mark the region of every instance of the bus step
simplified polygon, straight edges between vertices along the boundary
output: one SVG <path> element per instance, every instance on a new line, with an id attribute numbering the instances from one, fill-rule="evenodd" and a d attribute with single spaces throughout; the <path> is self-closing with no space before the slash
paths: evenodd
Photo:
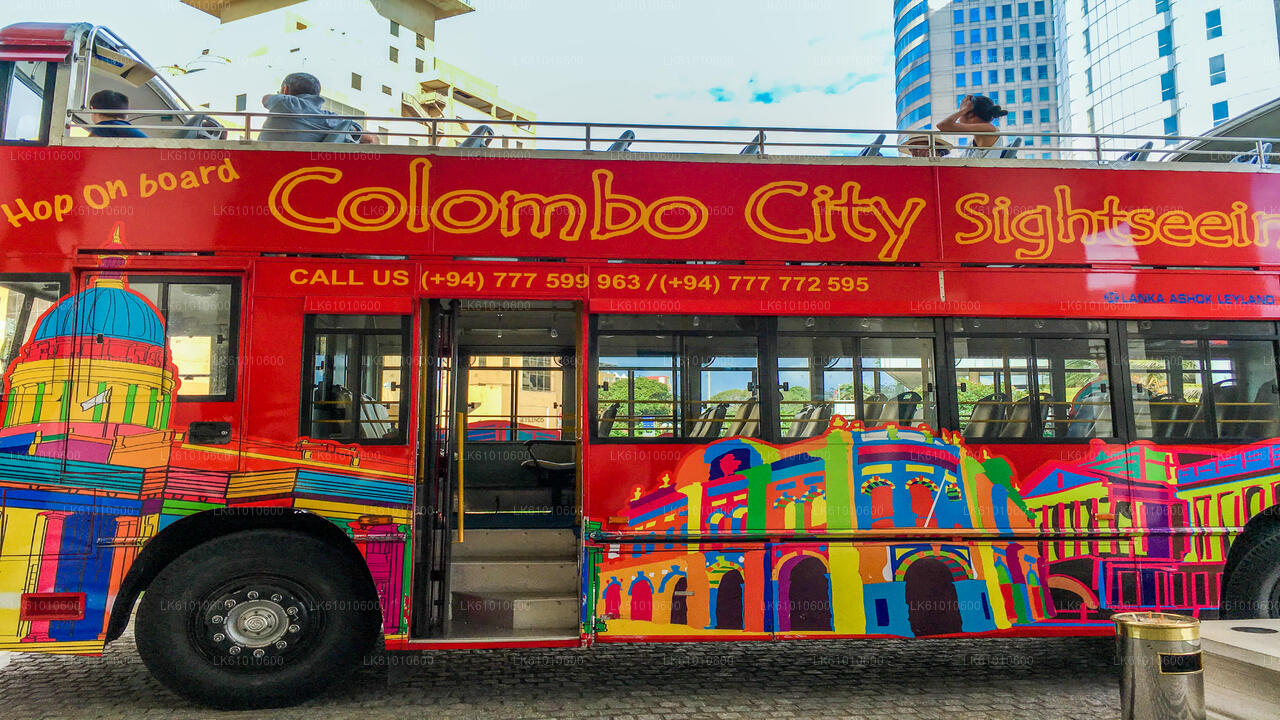
<path id="1" fill-rule="evenodd" d="M 568 560 L 577 558 L 579 543 L 573 530 L 569 529 L 472 529 L 469 525 L 465 532 L 465 542 L 454 542 L 451 549 L 451 557 L 453 561 L 491 558 L 548 560 L 553 559 Z"/>
<path id="2" fill-rule="evenodd" d="M 504 557 L 490 558 L 454 559 L 451 565 L 451 588 L 456 592 L 509 592 L 513 591 L 530 592 L 575 593 L 579 585 L 578 565 L 575 559 L 512 559 Z"/>
<path id="3" fill-rule="evenodd" d="M 573 632 L 577 625 L 579 614 L 579 598 L 577 594 L 550 593 L 501 593 L 453 592 L 452 618 L 455 622 L 492 627 L 496 629 L 527 630 L 531 629 Z"/>

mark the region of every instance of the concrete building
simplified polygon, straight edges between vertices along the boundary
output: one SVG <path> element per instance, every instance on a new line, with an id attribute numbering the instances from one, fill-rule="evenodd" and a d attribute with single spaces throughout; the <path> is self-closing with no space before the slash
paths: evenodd
<path id="1" fill-rule="evenodd" d="M 465 135 L 487 121 L 534 121 L 534 113 L 499 96 L 497 87 L 435 56 L 435 22 L 474 10 L 463 0 L 182 0 L 224 21 L 203 45 L 193 47 L 191 61 L 170 67 L 174 84 L 194 104 L 216 110 L 262 111 L 261 96 L 278 91 L 284 75 L 304 70 L 320 78 L 328 109 L 339 114 L 378 117 L 450 118 L 459 122 L 438 124 L 439 134 Z M 519 136 L 511 140 L 494 140 L 492 147 L 532 147 L 535 134 L 530 124 L 514 126 L 494 125 L 495 134 Z M 430 127 L 369 119 L 363 125 L 371 131 L 427 134 Z M 396 144 L 425 144 L 427 140 L 408 136 L 383 140 Z M 458 144 L 455 140 L 441 140 L 442 145 Z"/>
<path id="2" fill-rule="evenodd" d="M 1058 62 L 1051 0 L 1006 1 L 1002 0 L 894 0 L 895 66 L 898 128 L 905 130 L 928 129 L 954 111 L 964 94 L 987 95 L 1010 111 L 1008 116 L 996 124 L 1002 131 L 1023 133 L 1025 145 L 1053 145 L 1054 141 L 1043 134 L 1059 131 Z M 1043 150 L 1022 151 L 1020 157 L 1051 158 L 1055 154 Z"/>
<path id="3" fill-rule="evenodd" d="M 1055 20 L 1058 30 L 1059 113 L 1070 132 L 1126 133 L 1195 136 L 1278 97 L 1280 88 L 1280 38 L 1278 32 L 1280 7 L 1272 0 L 1073 0 L 1056 2 Z"/>

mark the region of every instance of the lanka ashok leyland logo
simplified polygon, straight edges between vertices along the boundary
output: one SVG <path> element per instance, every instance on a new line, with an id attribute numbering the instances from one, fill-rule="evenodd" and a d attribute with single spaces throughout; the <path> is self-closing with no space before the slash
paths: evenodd
<path id="1" fill-rule="evenodd" d="M 1168 295 L 1161 293 L 1124 293 L 1109 291 L 1103 295 L 1104 301 L 1111 304 L 1187 304 L 1230 305 L 1276 305 L 1276 296 L 1267 294 L 1243 295 L 1226 293 L 1220 294 L 1192 293 L 1172 293 Z"/>

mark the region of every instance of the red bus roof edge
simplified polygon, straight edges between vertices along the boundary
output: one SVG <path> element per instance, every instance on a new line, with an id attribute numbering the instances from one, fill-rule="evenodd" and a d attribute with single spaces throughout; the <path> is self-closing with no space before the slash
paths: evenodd
<path id="1" fill-rule="evenodd" d="M 73 48 L 75 36 L 86 23 L 51 23 L 29 22 L 13 24 L 0 29 L 0 60 L 9 61 L 41 61 L 60 62 L 65 60 Z"/>

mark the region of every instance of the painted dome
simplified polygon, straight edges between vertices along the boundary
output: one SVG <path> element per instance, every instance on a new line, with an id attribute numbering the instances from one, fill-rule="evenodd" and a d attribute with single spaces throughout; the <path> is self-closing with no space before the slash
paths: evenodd
<path id="1" fill-rule="evenodd" d="M 163 347 L 165 342 L 164 327 L 154 307 L 141 296 L 124 288 L 120 282 L 100 281 L 97 285 L 62 301 L 45 316 L 36 329 L 33 340 L 42 340 L 61 337 L 91 337 L 99 335 Z"/>

